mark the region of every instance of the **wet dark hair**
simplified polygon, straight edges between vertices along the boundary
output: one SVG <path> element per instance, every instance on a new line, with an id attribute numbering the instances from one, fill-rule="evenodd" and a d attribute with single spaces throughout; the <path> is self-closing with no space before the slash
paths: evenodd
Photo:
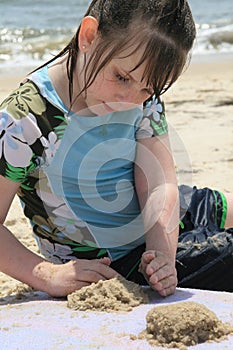
<path id="1" fill-rule="evenodd" d="M 98 31 L 100 39 L 98 42 L 94 55 L 86 62 L 85 69 L 85 75 L 86 79 L 83 91 L 85 91 L 93 82 L 100 71 L 115 57 L 119 57 L 124 50 L 132 47 L 132 51 L 129 56 L 144 44 L 145 49 L 141 58 L 133 70 L 137 69 L 139 66 L 145 62 L 145 70 L 142 79 L 146 81 L 148 86 L 151 86 L 157 96 L 161 95 L 175 82 L 182 72 L 188 60 L 189 54 L 194 42 L 196 34 L 195 25 L 190 8 L 186 0 L 93 0 L 84 16 L 92 16 L 96 18 L 99 24 Z M 67 68 L 67 73 L 69 81 L 69 90 L 70 100 L 72 103 L 73 89 L 73 72 L 75 68 L 79 49 L 78 45 L 79 27 L 76 33 L 67 46 L 57 55 L 50 62 L 68 53 Z"/>

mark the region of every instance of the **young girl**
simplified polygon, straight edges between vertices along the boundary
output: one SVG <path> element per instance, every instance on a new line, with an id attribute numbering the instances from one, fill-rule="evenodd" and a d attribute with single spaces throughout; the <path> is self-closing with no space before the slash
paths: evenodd
<path id="1" fill-rule="evenodd" d="M 94 0 L 91 4 L 71 42 L 53 59 L 31 73 L 11 95 L 1 104 L 0 143 L 1 147 L 0 172 L 0 217 L 1 221 L 0 270 L 11 276 L 53 296 L 64 296 L 73 291 L 101 279 L 109 279 L 119 274 L 138 283 L 147 283 L 163 296 L 173 293 L 177 284 L 177 276 L 175 264 L 179 225 L 179 199 L 175 173 L 169 142 L 163 104 L 159 98 L 177 79 L 184 68 L 195 37 L 195 26 L 187 1 L 176 0 L 132 1 Z M 44 258 L 35 254 L 22 245 L 3 224 L 16 192 L 21 199 L 26 217 L 30 219 L 39 248 Z"/>

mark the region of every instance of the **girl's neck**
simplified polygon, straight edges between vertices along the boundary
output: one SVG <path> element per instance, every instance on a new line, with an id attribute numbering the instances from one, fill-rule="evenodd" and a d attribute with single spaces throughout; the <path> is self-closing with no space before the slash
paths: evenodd
<path id="1" fill-rule="evenodd" d="M 83 97 L 82 94 L 77 98 L 74 97 L 80 95 L 80 88 L 77 74 L 74 74 L 73 87 L 73 99 L 72 103 L 70 102 L 69 89 L 69 82 L 67 74 L 67 67 L 66 69 L 67 61 L 67 55 L 60 58 L 53 64 L 49 67 L 48 72 L 50 78 L 55 90 L 65 106 L 73 112 L 78 114 L 81 111 L 85 110 L 87 106 Z"/>

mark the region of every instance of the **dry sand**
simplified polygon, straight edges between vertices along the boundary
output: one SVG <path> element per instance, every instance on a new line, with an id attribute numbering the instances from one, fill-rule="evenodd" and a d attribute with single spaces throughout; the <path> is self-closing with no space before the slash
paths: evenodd
<path id="1" fill-rule="evenodd" d="M 208 186 L 214 188 L 224 191 L 233 191 L 232 169 L 233 163 L 233 130 L 232 126 L 233 120 L 233 57 L 224 60 L 211 62 L 192 63 L 188 69 L 167 94 L 165 98 L 167 113 L 167 117 L 170 123 L 175 129 L 185 146 L 186 152 L 190 159 L 192 169 L 192 184 L 202 187 Z M 189 175 L 187 181 L 191 180 Z"/>
<path id="2" fill-rule="evenodd" d="M 192 62 L 188 69 L 179 80 L 164 97 L 167 113 L 167 117 L 172 130 L 175 128 L 175 134 L 177 135 L 173 144 L 174 152 L 177 148 L 182 148 L 186 161 L 188 158 L 188 167 L 182 168 L 182 162 L 179 161 L 178 167 L 181 172 L 179 175 L 179 182 L 186 183 L 203 187 L 207 186 L 224 191 L 233 191 L 233 182 L 231 169 L 233 165 L 233 126 L 233 58 L 224 57 L 214 61 Z M 17 199 L 15 199 L 8 215 L 6 224 L 24 244 L 35 251 L 37 251 L 36 245 L 32 236 L 29 224 L 22 214 L 21 208 Z M 16 88 L 21 77 L 0 75 L 0 101 L 13 89 Z M 8 294 L 18 283 L 14 280 L 0 273 L 0 297 Z M 178 159 L 179 153 L 174 159 Z"/>

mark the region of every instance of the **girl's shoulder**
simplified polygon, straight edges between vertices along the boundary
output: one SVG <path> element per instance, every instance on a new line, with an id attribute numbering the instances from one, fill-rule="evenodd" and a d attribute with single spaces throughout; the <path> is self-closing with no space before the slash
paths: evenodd
<path id="1" fill-rule="evenodd" d="M 33 80 L 28 77 L 21 82 L 20 86 L 16 89 L 4 100 L 0 106 L 0 116 L 2 127 L 7 128 L 9 134 L 9 128 L 11 125 L 11 130 L 17 133 L 17 138 L 21 138 L 25 144 L 32 145 L 38 140 L 44 137 L 47 139 L 51 133 L 56 133 L 57 137 L 61 138 L 67 125 L 67 118 L 65 113 L 54 104 L 51 103 L 42 93 L 40 89 Z"/>
<path id="2" fill-rule="evenodd" d="M 17 89 L 13 90 L 5 100 L 0 104 L 0 109 L 6 113 L 11 115 L 12 118 L 19 121 L 28 116 L 29 113 L 36 115 L 44 114 L 43 113 L 46 109 L 46 102 L 41 95 L 39 90 L 35 84 L 31 80 L 25 79 L 20 85 Z"/>
<path id="3" fill-rule="evenodd" d="M 164 103 L 161 98 L 162 97 L 156 97 L 154 94 L 153 96 L 143 104 L 143 116 L 139 129 L 137 133 L 137 139 L 139 139 L 157 136 L 167 134 L 168 132 L 168 126 L 165 113 L 165 108 Z"/>

